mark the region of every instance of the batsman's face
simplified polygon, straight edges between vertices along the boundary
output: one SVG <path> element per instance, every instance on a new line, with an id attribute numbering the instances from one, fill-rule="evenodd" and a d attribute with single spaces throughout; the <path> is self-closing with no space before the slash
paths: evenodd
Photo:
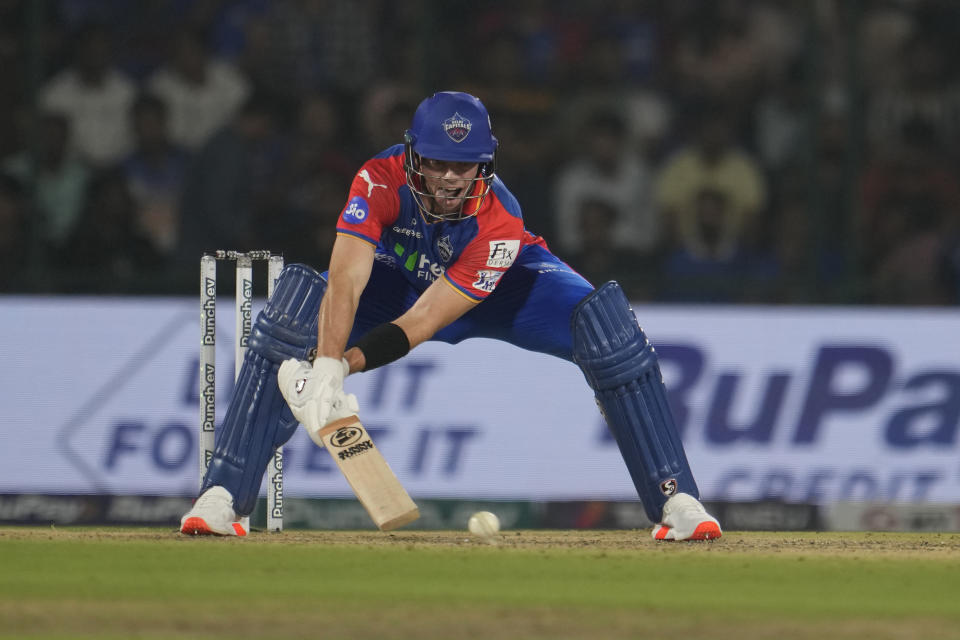
<path id="1" fill-rule="evenodd" d="M 477 176 L 480 165 L 476 163 L 444 161 L 427 158 L 421 158 L 421 172 L 424 176 L 426 192 L 432 196 L 432 211 L 437 214 L 444 214 L 458 212 L 463 205 L 465 197 L 473 187 L 473 181 Z"/>

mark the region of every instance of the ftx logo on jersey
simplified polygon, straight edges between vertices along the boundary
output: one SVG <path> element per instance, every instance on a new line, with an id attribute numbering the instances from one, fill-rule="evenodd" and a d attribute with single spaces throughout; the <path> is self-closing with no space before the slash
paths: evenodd
<path id="1" fill-rule="evenodd" d="M 490 247 L 486 264 L 489 267 L 497 267 L 502 268 L 511 266 L 515 260 L 519 250 L 520 240 L 497 240 L 488 242 Z"/>

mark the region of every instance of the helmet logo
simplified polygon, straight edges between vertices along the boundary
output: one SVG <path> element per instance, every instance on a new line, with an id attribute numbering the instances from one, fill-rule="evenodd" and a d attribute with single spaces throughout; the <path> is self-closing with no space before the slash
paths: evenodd
<path id="1" fill-rule="evenodd" d="M 456 143 L 462 142 L 468 135 L 472 127 L 471 121 L 455 112 L 455 114 L 442 122 L 442 125 L 448 137 Z"/>

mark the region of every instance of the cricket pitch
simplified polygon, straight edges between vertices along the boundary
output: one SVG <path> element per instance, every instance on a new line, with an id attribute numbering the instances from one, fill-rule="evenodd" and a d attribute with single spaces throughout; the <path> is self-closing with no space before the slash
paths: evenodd
<path id="1" fill-rule="evenodd" d="M 189 538 L 169 529 L 57 528 L 0 527 L 0 638 L 384 638 L 428 640 L 446 638 L 618 639 L 674 636 L 749 639 L 957 638 L 960 616 L 960 534 L 726 532 L 721 540 L 697 543 L 656 543 L 647 531 L 503 531 L 495 546 L 476 541 L 465 531 L 289 531 L 279 534 L 254 531 L 246 538 Z"/>

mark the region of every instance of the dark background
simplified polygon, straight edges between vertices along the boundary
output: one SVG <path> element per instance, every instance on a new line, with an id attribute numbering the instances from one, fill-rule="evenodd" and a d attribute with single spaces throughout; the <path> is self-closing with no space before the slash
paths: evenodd
<path id="1" fill-rule="evenodd" d="M 546 237 L 552 249 L 595 282 L 616 277 L 634 300 L 674 302 L 924 305 L 956 305 L 960 299 L 960 180 L 958 176 L 960 3 L 943 0 L 692 0 L 636 1 L 268 0 L 0 0 L 0 293 L 196 294 L 199 254 L 207 248 L 270 249 L 323 269 L 352 175 L 366 158 L 399 141 L 419 100 L 438 89 L 470 90 L 486 102 L 501 146 L 498 173 L 521 202 L 528 228 Z"/>

